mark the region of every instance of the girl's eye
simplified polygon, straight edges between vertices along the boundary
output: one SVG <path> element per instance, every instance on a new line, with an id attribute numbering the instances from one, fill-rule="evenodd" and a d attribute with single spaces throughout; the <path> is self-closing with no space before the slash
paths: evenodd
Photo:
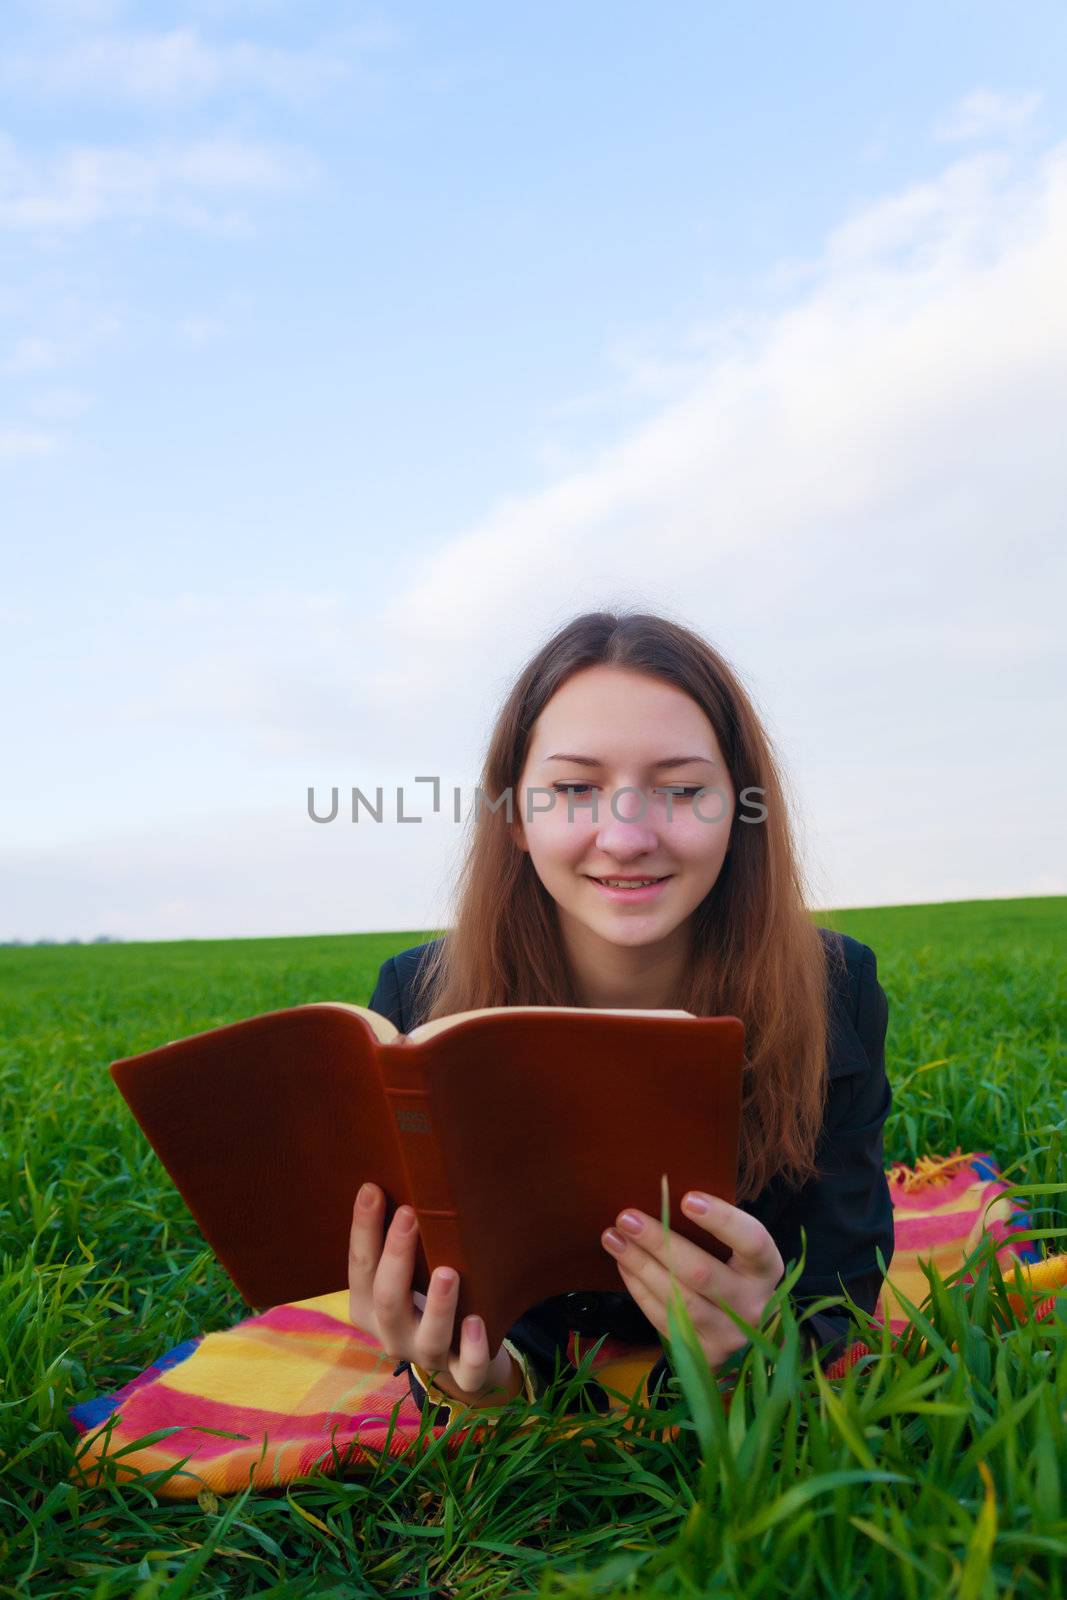
<path id="1" fill-rule="evenodd" d="M 668 792 L 690 799 L 694 798 L 701 793 L 702 785 L 685 786 L 675 785 L 660 786 L 664 792 Z M 558 782 L 553 784 L 553 788 L 556 792 L 567 793 L 576 793 L 581 790 L 588 790 L 594 786 L 588 783 L 566 782 Z"/>

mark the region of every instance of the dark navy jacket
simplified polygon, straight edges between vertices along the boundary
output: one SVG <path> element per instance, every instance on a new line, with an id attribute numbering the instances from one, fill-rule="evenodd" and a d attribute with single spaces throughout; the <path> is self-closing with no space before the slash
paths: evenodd
<path id="1" fill-rule="evenodd" d="M 883 1281 L 875 1253 L 879 1248 L 888 1267 L 894 1250 L 893 1213 L 884 1167 L 883 1126 L 893 1100 L 884 1062 L 889 1003 L 877 977 L 876 956 L 870 947 L 848 936 L 820 928 L 824 941 L 840 941 L 847 969 L 835 975 L 830 1016 L 829 1085 L 823 1128 L 816 1150 L 819 1177 L 798 1190 L 789 1190 L 777 1179 L 740 1207 L 758 1218 L 774 1238 L 787 1268 L 800 1256 L 800 1226 L 807 1231 L 806 1265 L 790 1296 L 798 1310 L 820 1296 L 840 1293 L 842 1282 L 858 1305 L 872 1313 Z M 606 1333 L 630 1343 L 654 1345 L 661 1336 L 626 1290 L 615 1292 L 578 1292 L 552 1297 L 529 1309 L 507 1335 L 527 1357 L 539 1387 L 553 1376 L 557 1351 L 564 1369 L 570 1329 L 594 1339 Z M 369 1006 L 407 1033 L 424 1019 L 412 1005 L 412 983 L 432 942 L 407 949 L 383 963 Z M 836 1312 L 811 1314 L 802 1326 L 828 1360 L 845 1344 L 848 1316 Z M 648 1377 L 651 1394 L 669 1367 L 665 1350 Z"/>

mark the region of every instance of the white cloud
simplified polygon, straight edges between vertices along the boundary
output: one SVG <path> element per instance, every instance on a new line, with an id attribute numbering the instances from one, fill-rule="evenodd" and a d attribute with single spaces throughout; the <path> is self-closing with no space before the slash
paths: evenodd
<path id="1" fill-rule="evenodd" d="M 247 227 L 243 214 L 219 209 L 233 198 L 304 188 L 315 180 L 319 168 L 310 154 L 293 147 L 252 141 L 226 133 L 181 143 L 163 142 L 143 148 L 77 145 L 50 159 L 35 162 L 18 154 L 11 139 L 0 135 L 0 228 L 15 230 L 72 230 L 111 220 L 159 218 L 191 227 Z"/>
<path id="2" fill-rule="evenodd" d="M 2 364 L 4 372 L 16 375 L 45 372 L 53 369 L 62 360 L 60 343 L 56 340 L 37 336 L 30 336 L 19 339 L 12 353 Z"/>
<path id="3" fill-rule="evenodd" d="M 735 326 L 732 348 L 710 361 L 685 394 L 599 456 L 538 494 L 506 502 L 421 564 L 418 577 L 391 599 L 380 618 L 381 636 L 393 640 L 398 696 L 425 679 L 435 651 L 492 631 L 508 607 L 549 609 L 562 572 L 570 595 L 585 597 L 617 585 L 650 584 L 689 597 L 697 576 L 733 584 L 732 567 L 741 552 L 772 551 L 795 582 L 796 550 L 854 540 L 863 527 L 867 548 L 889 539 L 913 555 L 970 543 L 995 565 L 1007 552 L 1002 540 L 1025 500 L 1030 538 L 1056 525 L 1064 481 L 1059 443 L 1063 412 L 1056 401 L 1067 381 L 1067 309 L 1059 283 L 1067 245 L 1067 146 L 1051 152 L 1032 175 L 1018 175 L 996 162 L 960 163 L 935 180 L 868 208 L 831 233 L 810 289 L 775 317 L 754 320 L 748 338 Z M 972 588 L 966 569 L 958 577 L 957 595 Z"/>
<path id="4" fill-rule="evenodd" d="M 152 109 L 190 104 L 224 96 L 229 101 L 243 93 L 265 94 L 306 102 L 349 80 L 364 53 L 394 43 L 398 35 L 383 22 L 374 25 L 344 28 L 320 43 L 304 49 L 285 48 L 246 40 L 207 40 L 196 27 L 180 25 L 163 32 L 125 32 L 83 37 L 64 47 L 50 46 L 31 53 L 10 56 L 0 67 L 0 81 L 11 90 L 23 89 L 37 96 L 128 101 Z"/>
<path id="5" fill-rule="evenodd" d="M 190 313 L 178 321 L 177 330 L 180 340 L 198 349 L 214 342 L 226 333 L 225 324 L 217 318 L 202 313 Z"/>
<path id="6" fill-rule="evenodd" d="M 36 20 L 43 18 L 51 19 L 60 24 L 77 26 L 92 25 L 104 25 L 115 22 L 125 9 L 125 0 L 21 0 L 21 8 Z"/>
<path id="7" fill-rule="evenodd" d="M 55 436 L 36 429 L 19 426 L 0 427 L 0 459 L 32 458 L 51 454 L 58 448 L 58 441 Z"/>
<path id="8" fill-rule="evenodd" d="M 943 141 L 959 141 L 1000 136 L 1016 130 L 1030 122 L 1044 97 L 1037 91 L 1015 95 L 1000 93 L 982 88 L 976 90 L 964 97 L 935 125 L 934 137 Z"/>
<path id="9" fill-rule="evenodd" d="M 0 363 L 0 370 L 14 376 L 34 377 L 50 373 L 82 360 L 116 337 L 121 327 L 120 319 L 114 313 L 100 313 L 88 317 L 56 334 L 28 334 L 18 339 L 9 354 Z"/>
<path id="10" fill-rule="evenodd" d="M 84 40 L 63 53 L 35 59 L 22 58 L 11 62 L 5 74 L 8 81 L 56 94 L 80 96 L 116 96 L 155 105 L 203 99 L 227 86 L 233 88 L 252 86 L 307 91 L 338 75 L 338 64 L 310 59 L 248 43 L 209 45 L 193 28 L 177 27 L 166 33 L 104 37 Z"/>
<path id="11" fill-rule="evenodd" d="M 86 413 L 94 403 L 94 397 L 80 390 L 67 387 L 55 387 L 42 390 L 27 399 L 26 408 L 34 416 L 47 421 L 59 422 L 74 421 Z"/>

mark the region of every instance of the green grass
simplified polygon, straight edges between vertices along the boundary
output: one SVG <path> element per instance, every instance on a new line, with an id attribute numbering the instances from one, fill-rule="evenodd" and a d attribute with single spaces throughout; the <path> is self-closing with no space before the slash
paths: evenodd
<path id="1" fill-rule="evenodd" d="M 391 1595 L 691 1596 L 1031 1597 L 1067 1593 L 1067 1301 L 1049 1324 L 1010 1327 L 999 1277 L 985 1268 L 973 1293 L 939 1283 L 907 1345 L 880 1348 L 839 1384 L 828 1384 L 804 1357 L 783 1284 L 777 1310 L 747 1350 L 728 1412 L 682 1325 L 671 1340 L 680 1381 L 673 1441 L 641 1416 L 622 1450 L 620 1419 L 583 1416 L 580 1435 L 547 1444 L 546 1429 L 518 1430 L 521 1402 L 502 1412 L 489 1441 L 450 1458 L 437 1448 L 413 1466 L 389 1460 L 345 1481 L 307 1478 L 288 1493 L 175 1503 L 158 1499 L 151 1479 L 85 1491 L 67 1482 L 76 1443 L 66 1408 L 127 1381 L 180 1339 L 238 1321 L 247 1310 L 216 1264 L 106 1074 L 110 1060 L 272 1008 L 329 998 L 366 1002 L 383 958 L 428 936 L 426 934 L 0 949 L 0 1594 L 44 1596 Z M 960 1147 L 991 1152 L 1027 1194 L 1033 1224 L 1055 1251 L 1067 1226 L 1067 1076 L 1062 1047 L 1067 905 L 1065 898 L 828 913 L 817 917 L 873 945 L 890 1002 L 889 1069 L 897 1096 L 886 1139 L 893 1160 Z M 559 1419 L 567 1392 L 544 1400 L 547 1423 Z"/>

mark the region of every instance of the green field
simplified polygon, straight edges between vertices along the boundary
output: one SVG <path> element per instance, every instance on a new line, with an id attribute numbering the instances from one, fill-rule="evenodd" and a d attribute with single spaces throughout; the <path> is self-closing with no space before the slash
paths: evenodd
<path id="1" fill-rule="evenodd" d="M 288 1493 L 178 1504 L 158 1500 L 150 1481 L 79 1492 L 67 1480 L 75 1444 L 67 1407 L 124 1383 L 177 1342 L 247 1315 L 116 1092 L 105 1069 L 112 1059 L 274 1008 L 329 998 L 367 1003 L 382 959 L 429 933 L 0 949 L 0 1594 L 44 1596 L 668 1595 L 1025 1597 L 1067 1594 L 1067 1295 L 1050 1323 L 1008 1327 L 1003 1286 L 985 1268 L 972 1294 L 950 1284 L 929 1307 L 929 1347 L 887 1348 L 831 1387 L 798 1354 L 797 1324 L 785 1304 L 764 1348 L 750 1347 L 726 1418 L 694 1368 L 677 1397 L 678 1439 L 637 1426 L 629 1453 L 612 1447 L 599 1418 L 595 1454 L 576 1437 L 548 1447 L 503 1416 L 489 1445 L 449 1460 L 438 1450 L 413 1466 L 390 1461 L 342 1482 L 307 1478 Z M 1067 1068 L 1062 1047 L 1067 898 L 845 911 L 816 918 L 873 945 L 890 1005 L 887 1063 L 897 1099 L 886 1133 L 887 1159 L 961 1149 L 991 1152 L 1023 1195 L 1048 1252 L 1067 1247 Z M 551 1421 L 566 1397 L 542 1401 Z"/>

